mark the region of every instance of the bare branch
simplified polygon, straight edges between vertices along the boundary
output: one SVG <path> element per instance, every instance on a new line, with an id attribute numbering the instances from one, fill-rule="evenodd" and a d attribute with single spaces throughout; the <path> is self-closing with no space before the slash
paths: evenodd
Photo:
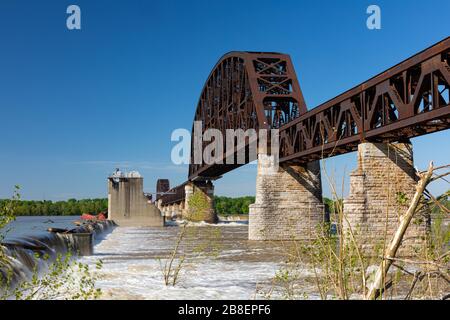
<path id="1" fill-rule="evenodd" d="M 375 275 L 375 279 L 366 296 L 366 299 L 375 300 L 379 294 L 379 291 L 385 287 L 384 280 L 389 269 L 392 264 L 392 257 L 394 259 L 402 242 L 405 233 L 416 211 L 423 193 L 426 187 L 430 182 L 434 171 L 433 162 L 430 162 L 428 170 L 424 173 L 419 173 L 420 180 L 418 182 L 414 196 L 408 209 L 405 214 L 400 217 L 400 223 L 398 228 L 385 252 L 384 256 L 387 259 L 383 259 Z"/>

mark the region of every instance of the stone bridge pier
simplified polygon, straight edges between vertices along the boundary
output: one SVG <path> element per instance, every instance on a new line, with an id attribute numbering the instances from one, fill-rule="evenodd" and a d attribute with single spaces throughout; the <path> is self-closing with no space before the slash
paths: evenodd
<path id="1" fill-rule="evenodd" d="M 305 166 L 281 164 L 279 168 L 274 168 L 274 157 L 266 154 L 258 154 L 258 167 L 256 183 L 256 199 L 254 204 L 250 205 L 249 212 L 249 240 L 312 240 L 318 231 L 318 227 L 324 220 L 325 216 L 322 201 L 322 193 L 319 161 L 312 162 Z"/>
<path id="2" fill-rule="evenodd" d="M 350 190 L 349 195 L 344 201 L 344 212 L 349 223 L 344 223 L 344 232 L 352 231 L 365 254 L 381 254 L 385 238 L 388 245 L 399 223 L 399 218 L 406 210 L 416 190 L 415 186 L 417 181 L 413 164 L 413 151 L 411 142 L 407 141 L 403 143 L 363 143 L 358 146 L 358 166 L 350 175 Z M 422 244 L 430 222 L 429 217 L 416 217 L 408 228 L 400 253 L 413 249 L 418 249 Z"/>
<path id="3" fill-rule="evenodd" d="M 162 199 L 157 199 L 157 206 L 166 218 L 173 219 L 183 219 L 195 221 L 204 221 L 210 223 L 216 223 L 218 220 L 214 207 L 214 186 L 212 182 L 208 180 L 209 181 L 198 181 L 194 182 L 190 181 L 183 185 L 185 196 L 180 200 L 163 205 Z M 165 190 L 170 195 L 171 190 Z"/>
<path id="4" fill-rule="evenodd" d="M 156 204 L 158 208 L 167 219 L 180 218 L 182 217 L 183 212 L 180 208 L 182 204 L 183 203 L 174 203 L 166 205 L 162 205 L 162 200 L 157 200 Z"/>
<path id="5" fill-rule="evenodd" d="M 204 221 L 210 223 L 216 223 L 218 220 L 218 218 L 214 208 L 214 186 L 212 182 L 208 180 L 209 181 L 193 182 L 188 182 L 185 186 L 185 198 L 183 206 L 183 216 L 190 220 L 197 221 Z"/>

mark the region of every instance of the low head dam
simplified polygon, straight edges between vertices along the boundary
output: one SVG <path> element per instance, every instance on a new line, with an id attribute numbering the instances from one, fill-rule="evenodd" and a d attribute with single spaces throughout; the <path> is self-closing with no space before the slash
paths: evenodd
<path id="1" fill-rule="evenodd" d="M 132 196 L 135 191 L 142 194 L 142 180 L 128 179 L 109 182 L 111 218 L 126 222 L 129 217 L 146 215 L 148 220 L 161 223 L 160 216 L 189 218 L 194 203 L 203 202 L 201 220 L 212 222 L 218 221 L 213 209 L 214 182 L 228 172 L 254 160 L 258 161 L 256 184 L 256 202 L 250 206 L 249 221 L 249 240 L 262 240 L 313 239 L 321 223 L 328 220 L 322 198 L 322 190 L 320 160 L 355 151 L 359 163 L 350 174 L 350 193 L 343 203 L 343 210 L 348 219 L 347 227 L 357 230 L 365 246 L 372 247 L 387 228 L 391 234 L 399 222 L 398 213 L 408 208 L 397 198 L 412 199 L 417 180 L 414 164 L 412 138 L 450 128 L 450 37 L 439 42 L 321 105 L 308 111 L 291 59 L 287 54 L 268 52 L 230 52 L 221 58 L 211 72 L 202 90 L 194 116 L 189 170 L 186 183 L 171 188 L 168 179 L 157 180 L 157 195 L 153 205 L 143 205 L 145 199 Z M 241 144 L 234 139 L 217 139 L 220 135 L 225 136 L 228 130 L 253 130 L 258 146 L 252 149 L 251 136 L 245 136 Z M 429 221 L 410 227 L 407 236 L 412 245 L 420 241 Z M 263 138 L 268 144 L 261 146 L 262 130 L 270 133 Z M 214 147 L 207 143 L 212 135 L 216 143 Z M 242 150 L 247 156 L 237 161 Z M 202 141 L 195 130 L 200 130 L 200 136 L 208 138 Z"/>

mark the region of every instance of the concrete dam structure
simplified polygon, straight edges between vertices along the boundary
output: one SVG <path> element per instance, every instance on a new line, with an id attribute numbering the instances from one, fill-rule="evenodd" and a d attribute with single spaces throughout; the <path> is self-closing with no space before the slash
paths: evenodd
<path id="1" fill-rule="evenodd" d="M 143 178 L 136 172 L 132 172 L 125 175 L 117 170 L 114 174 L 108 178 L 108 219 L 113 220 L 120 226 L 160 227 L 164 226 L 165 220 L 160 211 L 143 192 Z"/>

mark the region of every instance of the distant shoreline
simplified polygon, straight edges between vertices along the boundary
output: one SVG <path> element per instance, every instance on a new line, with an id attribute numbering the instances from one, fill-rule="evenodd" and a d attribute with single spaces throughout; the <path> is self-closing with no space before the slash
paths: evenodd
<path id="1" fill-rule="evenodd" d="M 108 210 L 108 202 L 107 198 L 95 198 L 93 199 L 70 199 L 63 201 L 39 200 L 14 200 L 16 206 L 15 213 L 16 216 L 80 216 L 85 213 L 91 214 L 95 215 Z M 215 196 L 214 200 L 215 210 L 219 216 L 225 216 L 248 215 L 248 209 L 250 204 L 254 203 L 256 197 L 250 196 L 234 197 Z M 7 199 L 0 199 L 0 206 L 11 200 Z"/>

